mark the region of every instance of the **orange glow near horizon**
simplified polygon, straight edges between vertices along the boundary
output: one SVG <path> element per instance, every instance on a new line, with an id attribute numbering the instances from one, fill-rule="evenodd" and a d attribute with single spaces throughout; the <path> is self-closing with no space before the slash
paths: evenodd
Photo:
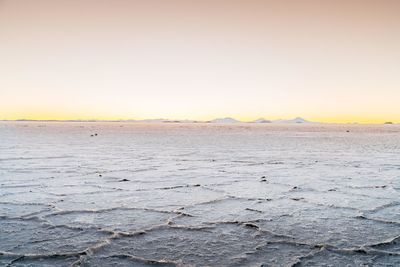
<path id="1" fill-rule="evenodd" d="M 367 123 L 400 122 L 400 15 L 400 0 L 347 0 L 329 1 L 307 0 L 206 0 L 202 1 L 166 0 L 110 0 L 54 1 L 0 0 L 0 120 L 30 119 L 35 120 L 81 120 L 155 119 L 159 118 L 174 119 L 210 120 L 219 117 L 231 117 L 244 121 L 250 121 L 263 117 L 267 119 L 289 119 L 300 116 L 312 121 L 343 123 Z"/>

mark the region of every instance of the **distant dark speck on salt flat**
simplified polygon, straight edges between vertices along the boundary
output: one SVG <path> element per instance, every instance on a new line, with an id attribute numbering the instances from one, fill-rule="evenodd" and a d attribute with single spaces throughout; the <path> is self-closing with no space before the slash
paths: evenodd
<path id="1" fill-rule="evenodd" d="M 299 201 L 305 198 L 290 198 L 295 201 Z"/>

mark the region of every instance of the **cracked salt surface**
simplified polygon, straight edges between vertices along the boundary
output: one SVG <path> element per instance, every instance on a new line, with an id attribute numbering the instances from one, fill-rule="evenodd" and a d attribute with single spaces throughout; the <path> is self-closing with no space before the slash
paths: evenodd
<path id="1" fill-rule="evenodd" d="M 400 125 L 367 126 L 357 125 L 293 125 L 243 124 L 227 125 L 203 124 L 82 123 L 2 122 L 0 126 L 0 266 L 365 266 L 400 266 Z"/>

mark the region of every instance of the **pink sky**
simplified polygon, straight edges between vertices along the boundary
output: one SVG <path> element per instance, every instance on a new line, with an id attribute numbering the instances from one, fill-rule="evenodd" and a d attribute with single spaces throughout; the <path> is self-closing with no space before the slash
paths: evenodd
<path id="1" fill-rule="evenodd" d="M 0 0 L 0 119 L 141 119 L 145 118 L 210 119 L 215 117 L 230 116 L 246 120 L 262 117 L 273 119 L 301 116 L 314 120 L 337 122 L 369 122 L 400 121 L 400 1 L 375 0 L 319 1 L 171 1 L 165 0 L 127 1 L 115 0 L 104 1 Z"/>

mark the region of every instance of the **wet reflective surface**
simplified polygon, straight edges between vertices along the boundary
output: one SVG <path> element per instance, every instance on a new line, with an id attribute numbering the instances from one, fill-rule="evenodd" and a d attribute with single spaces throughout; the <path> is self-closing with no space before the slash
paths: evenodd
<path id="1" fill-rule="evenodd" d="M 229 125 L 195 124 L 81 123 L 0 122 L 0 266 L 364 266 L 400 266 L 400 125 L 363 126 L 359 125 L 293 125 L 249 124 Z"/>

